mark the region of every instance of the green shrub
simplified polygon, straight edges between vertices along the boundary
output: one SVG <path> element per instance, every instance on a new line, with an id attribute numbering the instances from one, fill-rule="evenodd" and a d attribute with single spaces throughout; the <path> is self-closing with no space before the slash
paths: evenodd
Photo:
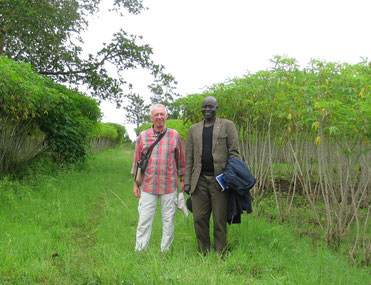
<path id="1" fill-rule="evenodd" d="M 132 143 L 126 132 L 126 128 L 124 126 L 114 123 L 106 123 L 98 122 L 95 127 L 94 130 L 91 144 L 92 148 L 95 152 L 107 149 L 121 146 L 124 143 Z"/>
<path id="2" fill-rule="evenodd" d="M 93 138 L 108 138 L 112 140 L 114 140 L 117 138 L 118 134 L 115 128 L 107 123 L 97 122 L 97 123 L 94 128 L 93 134 Z"/>
<path id="3" fill-rule="evenodd" d="M 109 123 L 111 122 L 107 123 L 106 124 L 115 128 L 117 133 L 116 141 L 116 145 L 118 146 L 123 144 L 126 143 L 131 143 L 129 136 L 125 127 L 119 124 L 115 123 Z"/>
<path id="4" fill-rule="evenodd" d="M 100 110 L 96 101 L 76 91 L 68 89 L 62 85 L 53 83 L 50 79 L 34 72 L 29 64 L 16 62 L 5 57 L 0 57 L 0 101 L 1 105 L 0 118 L 2 125 L 1 132 L 5 136 L 11 129 L 16 138 L 21 136 L 23 141 L 27 140 L 34 130 L 38 128 L 45 134 L 44 142 L 50 151 L 55 161 L 63 163 L 74 163 L 83 160 L 87 153 L 94 125 L 101 114 Z M 17 157 L 5 155 L 9 151 L 0 144 L 0 171 L 12 171 L 24 163 Z M 11 168 L 5 159 L 14 161 Z"/>
<path id="5" fill-rule="evenodd" d="M 187 122 L 185 123 L 181 120 L 174 120 L 170 119 L 166 121 L 166 127 L 171 128 L 177 130 L 181 137 L 184 142 L 187 138 L 188 130 L 191 124 L 191 122 Z M 152 123 L 147 123 L 142 125 L 135 131 L 139 134 L 140 132 L 149 128 L 152 127 Z"/>

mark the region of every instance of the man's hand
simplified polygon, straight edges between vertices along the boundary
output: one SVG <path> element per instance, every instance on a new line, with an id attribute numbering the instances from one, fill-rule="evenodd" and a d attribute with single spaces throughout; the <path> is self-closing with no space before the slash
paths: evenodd
<path id="1" fill-rule="evenodd" d="M 180 193 L 184 193 L 184 188 L 185 190 L 184 185 L 184 181 L 181 181 L 180 186 Z"/>
<path id="2" fill-rule="evenodd" d="M 184 185 L 184 192 L 189 195 L 190 193 L 189 194 L 191 186 L 190 184 L 185 184 L 187 185 Z M 184 184 L 184 182 L 182 183 Z"/>
<path id="3" fill-rule="evenodd" d="M 141 195 L 140 190 L 138 186 L 134 180 L 134 195 L 136 198 L 140 198 Z"/>

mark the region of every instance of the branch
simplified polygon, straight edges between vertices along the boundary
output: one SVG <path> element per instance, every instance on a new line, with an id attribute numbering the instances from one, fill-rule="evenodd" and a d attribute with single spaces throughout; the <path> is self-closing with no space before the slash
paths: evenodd
<path id="1" fill-rule="evenodd" d="M 65 71 L 39 71 L 37 72 L 43 75 L 58 76 L 66 76 L 71 75 L 82 74 L 86 73 L 91 72 L 99 68 L 100 65 L 98 65 L 94 67 L 77 70 Z"/>
<path id="2" fill-rule="evenodd" d="M 0 31 L 0 55 L 2 55 L 4 51 L 5 46 L 5 42 L 6 36 L 13 25 L 14 27 L 14 23 L 9 23 L 9 24 L 2 27 Z"/>

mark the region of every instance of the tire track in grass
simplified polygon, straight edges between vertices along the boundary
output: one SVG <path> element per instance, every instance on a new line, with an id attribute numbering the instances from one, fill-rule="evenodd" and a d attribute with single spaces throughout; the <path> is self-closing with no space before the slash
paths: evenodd
<path id="1" fill-rule="evenodd" d="M 68 275 L 68 283 L 73 284 L 82 284 L 89 283 L 93 280 L 96 285 L 96 279 L 94 275 L 94 270 L 97 263 L 92 251 L 97 242 L 97 231 L 105 211 L 106 197 L 106 193 L 102 192 L 94 201 L 88 214 L 88 217 L 84 223 L 76 226 L 68 242 L 71 248 L 67 259 L 58 261 L 58 252 L 55 257 L 60 274 L 66 278 Z"/>
<path id="2" fill-rule="evenodd" d="M 106 218 L 110 213 L 112 199 L 117 199 L 117 201 L 129 210 L 128 206 L 118 194 L 123 185 L 120 185 L 120 181 L 127 179 L 122 177 L 122 173 L 129 173 L 131 165 L 131 158 L 129 162 L 123 161 L 130 153 L 130 158 L 133 156 L 131 152 L 120 153 L 120 155 L 114 155 L 110 152 L 97 154 L 88 171 L 79 172 L 71 183 L 76 190 L 76 185 L 74 181 L 80 181 L 79 189 L 85 190 L 86 198 L 89 202 L 80 202 L 75 206 L 84 208 L 82 215 L 84 215 L 84 219 L 73 225 L 68 236 L 65 240 L 68 248 L 66 254 L 61 254 L 54 259 L 55 266 L 57 267 L 59 277 L 63 279 L 63 284 L 101 284 L 102 276 L 102 262 L 101 258 L 104 258 L 101 252 L 102 241 L 100 239 L 102 228 L 107 232 Z M 128 178 L 131 175 L 127 174 Z"/>

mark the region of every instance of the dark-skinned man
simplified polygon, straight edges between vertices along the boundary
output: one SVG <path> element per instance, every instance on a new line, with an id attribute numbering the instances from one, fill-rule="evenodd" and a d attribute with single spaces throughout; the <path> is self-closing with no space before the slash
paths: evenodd
<path id="1" fill-rule="evenodd" d="M 238 147 L 238 135 L 234 123 L 229 120 L 216 117 L 218 107 L 216 98 L 210 96 L 203 99 L 201 110 L 204 116 L 204 120 L 191 126 L 189 130 L 185 150 L 186 169 L 184 190 L 192 196 L 192 207 L 194 222 L 194 226 L 199 249 L 205 256 L 210 249 L 210 236 L 209 229 L 211 213 L 213 213 L 214 229 L 213 227 L 214 239 L 214 250 L 222 255 L 225 251 L 227 246 L 226 236 L 227 230 L 227 206 L 228 200 L 227 193 L 221 189 L 217 182 L 215 177 L 224 171 L 229 158 L 234 157 L 240 158 Z"/>

